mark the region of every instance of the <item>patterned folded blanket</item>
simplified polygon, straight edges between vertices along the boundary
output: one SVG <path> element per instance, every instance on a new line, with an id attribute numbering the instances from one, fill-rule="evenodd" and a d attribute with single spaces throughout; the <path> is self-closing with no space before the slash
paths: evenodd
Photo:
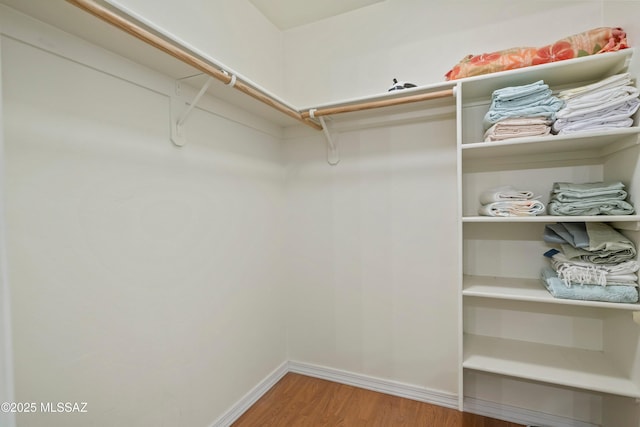
<path id="1" fill-rule="evenodd" d="M 452 80 L 479 75 L 531 66 L 607 52 L 617 51 L 628 47 L 625 31 L 621 28 L 609 27 L 600 27 L 559 40 L 554 43 L 540 48 L 530 47 L 518 47 L 490 53 L 485 53 L 478 55 L 469 55 L 464 58 L 445 75 L 446 80 Z"/>

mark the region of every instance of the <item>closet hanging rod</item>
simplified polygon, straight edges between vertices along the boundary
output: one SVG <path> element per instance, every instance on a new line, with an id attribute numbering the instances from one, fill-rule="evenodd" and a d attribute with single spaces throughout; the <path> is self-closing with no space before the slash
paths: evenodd
<path id="1" fill-rule="evenodd" d="M 233 77 L 200 58 L 158 36 L 134 23 L 91 0 L 66 0 L 71 4 L 128 33 L 148 44 L 199 70 L 208 75 L 226 84 L 231 83 Z M 321 126 L 307 117 L 302 117 L 301 113 L 285 105 L 280 101 L 241 81 L 237 80 L 232 87 L 251 97 L 317 130 L 322 130 Z"/>
<path id="2" fill-rule="evenodd" d="M 376 101 L 371 101 L 341 106 L 323 108 L 319 109 L 311 109 L 302 113 L 302 118 L 309 118 L 352 112 L 398 105 L 419 102 L 429 100 L 454 96 L 454 88 L 445 90 L 401 97 Z"/>

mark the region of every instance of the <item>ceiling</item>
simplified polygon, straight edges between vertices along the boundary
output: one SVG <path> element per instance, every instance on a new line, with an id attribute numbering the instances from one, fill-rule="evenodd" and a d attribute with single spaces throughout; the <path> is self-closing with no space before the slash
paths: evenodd
<path id="1" fill-rule="evenodd" d="M 384 1 L 385 0 L 248 0 L 269 20 L 280 30 L 285 30 L 314 22 L 361 8 Z"/>

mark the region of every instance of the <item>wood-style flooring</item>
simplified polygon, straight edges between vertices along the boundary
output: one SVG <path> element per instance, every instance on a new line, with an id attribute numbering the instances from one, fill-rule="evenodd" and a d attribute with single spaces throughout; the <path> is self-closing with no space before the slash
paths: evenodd
<path id="1" fill-rule="evenodd" d="M 268 426 L 297 427 L 314 427 L 318 426 L 333 427 L 456 427 L 523 427 L 521 425 L 458 411 L 408 399 L 393 396 L 333 382 L 288 372 L 282 379 L 235 422 L 232 427 L 264 427 Z"/>

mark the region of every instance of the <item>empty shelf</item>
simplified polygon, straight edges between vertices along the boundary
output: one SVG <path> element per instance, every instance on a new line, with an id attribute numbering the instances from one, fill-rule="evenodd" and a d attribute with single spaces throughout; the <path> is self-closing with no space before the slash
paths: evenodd
<path id="1" fill-rule="evenodd" d="M 543 344 L 467 334 L 464 338 L 464 368 L 536 381 L 635 398 L 640 398 L 640 390 L 631 380 L 616 369 L 616 364 L 609 360 L 603 352 Z"/>

